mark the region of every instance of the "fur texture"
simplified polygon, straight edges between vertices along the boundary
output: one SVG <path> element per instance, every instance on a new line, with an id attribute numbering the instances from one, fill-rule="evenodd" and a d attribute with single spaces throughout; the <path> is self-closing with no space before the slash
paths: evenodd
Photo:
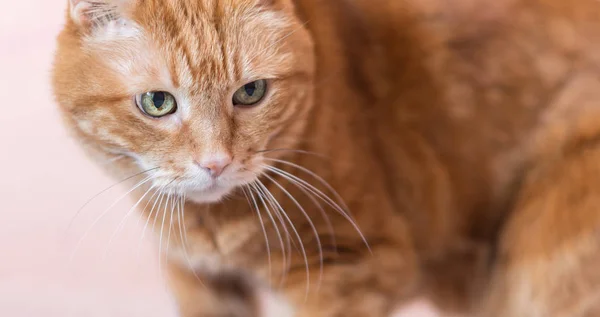
<path id="1" fill-rule="evenodd" d="M 120 158 L 111 172 L 121 178 L 140 173 L 136 205 L 157 227 L 160 249 L 169 259 L 169 272 L 184 317 L 222 316 L 387 316 L 398 304 L 422 295 L 431 298 L 447 313 L 459 312 L 483 317 L 560 316 L 600 316 L 600 210 L 600 149 L 598 145 L 600 129 L 600 2 L 593 0 L 500 0 L 492 2 L 480 0 L 71 0 L 55 63 L 54 82 L 56 96 L 67 125 L 96 161 Z M 136 107 L 135 96 L 148 91 L 168 91 L 178 103 L 177 112 L 159 119 L 147 117 Z M 231 95 L 245 83 L 266 78 L 269 90 L 263 101 L 252 107 L 235 107 Z M 231 160 L 219 177 L 210 177 L 202 165 L 214 161 Z M 271 301 L 277 302 L 277 312 L 264 311 Z"/>

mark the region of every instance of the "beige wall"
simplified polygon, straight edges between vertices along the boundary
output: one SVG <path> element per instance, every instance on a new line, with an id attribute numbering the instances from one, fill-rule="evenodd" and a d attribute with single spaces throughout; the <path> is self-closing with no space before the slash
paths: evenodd
<path id="1" fill-rule="evenodd" d="M 73 229 L 67 232 L 66 227 L 79 207 L 88 199 L 112 183 L 84 158 L 77 148 L 68 138 L 58 122 L 48 83 L 54 40 L 60 26 L 66 0 L 0 0 L 3 9 L 0 13 L 0 316 L 20 317 L 57 316 L 165 317 L 174 316 L 170 301 L 157 269 L 157 258 L 149 240 L 137 248 L 141 233 L 134 217 L 116 237 L 105 257 L 109 239 L 131 203 L 126 201 L 112 209 L 86 236 L 70 262 L 70 257 L 79 239 L 94 220 L 126 187 L 121 187 L 100 197 L 77 217 Z"/>

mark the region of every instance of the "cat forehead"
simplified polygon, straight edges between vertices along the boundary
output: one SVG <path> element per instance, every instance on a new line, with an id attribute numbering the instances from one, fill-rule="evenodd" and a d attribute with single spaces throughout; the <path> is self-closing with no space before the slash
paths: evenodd
<path id="1" fill-rule="evenodd" d="M 211 80 L 215 84 L 246 79 L 275 77 L 286 69 L 285 64 L 289 57 L 280 50 L 280 42 L 290 30 L 289 19 L 281 13 L 254 5 L 252 1 L 218 1 L 219 5 L 213 6 L 208 10 L 200 4 L 209 5 L 211 1 L 171 1 L 163 1 L 160 6 L 151 1 L 143 1 L 133 10 L 134 14 L 112 21 L 88 38 L 88 44 L 100 53 L 111 67 L 127 79 L 144 86 L 144 74 L 150 74 L 175 86 L 193 87 Z"/>

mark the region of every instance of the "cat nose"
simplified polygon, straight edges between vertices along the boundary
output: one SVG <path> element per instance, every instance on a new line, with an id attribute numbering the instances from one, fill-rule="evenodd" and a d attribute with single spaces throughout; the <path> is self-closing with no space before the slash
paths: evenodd
<path id="1" fill-rule="evenodd" d="M 201 160 L 196 162 L 198 166 L 205 170 L 214 178 L 219 177 L 223 173 L 224 169 L 232 163 L 232 157 L 228 154 L 223 153 L 221 154 L 212 155 Z"/>

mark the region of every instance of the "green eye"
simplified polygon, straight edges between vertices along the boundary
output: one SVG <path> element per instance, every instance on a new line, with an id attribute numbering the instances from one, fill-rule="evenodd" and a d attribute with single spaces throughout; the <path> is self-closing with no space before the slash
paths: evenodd
<path id="1" fill-rule="evenodd" d="M 156 91 L 154 92 L 147 92 L 142 94 L 136 98 L 138 105 L 143 112 L 152 117 L 158 118 L 174 113 L 177 109 L 177 104 L 175 99 L 173 95 L 167 92 L 161 91 Z"/>
<path id="2" fill-rule="evenodd" d="M 237 106 L 251 106 L 256 104 L 261 101 L 264 97 L 266 93 L 267 89 L 267 84 L 266 80 L 261 79 L 253 82 L 248 83 L 243 86 L 234 93 L 233 98 L 233 104 Z"/>

